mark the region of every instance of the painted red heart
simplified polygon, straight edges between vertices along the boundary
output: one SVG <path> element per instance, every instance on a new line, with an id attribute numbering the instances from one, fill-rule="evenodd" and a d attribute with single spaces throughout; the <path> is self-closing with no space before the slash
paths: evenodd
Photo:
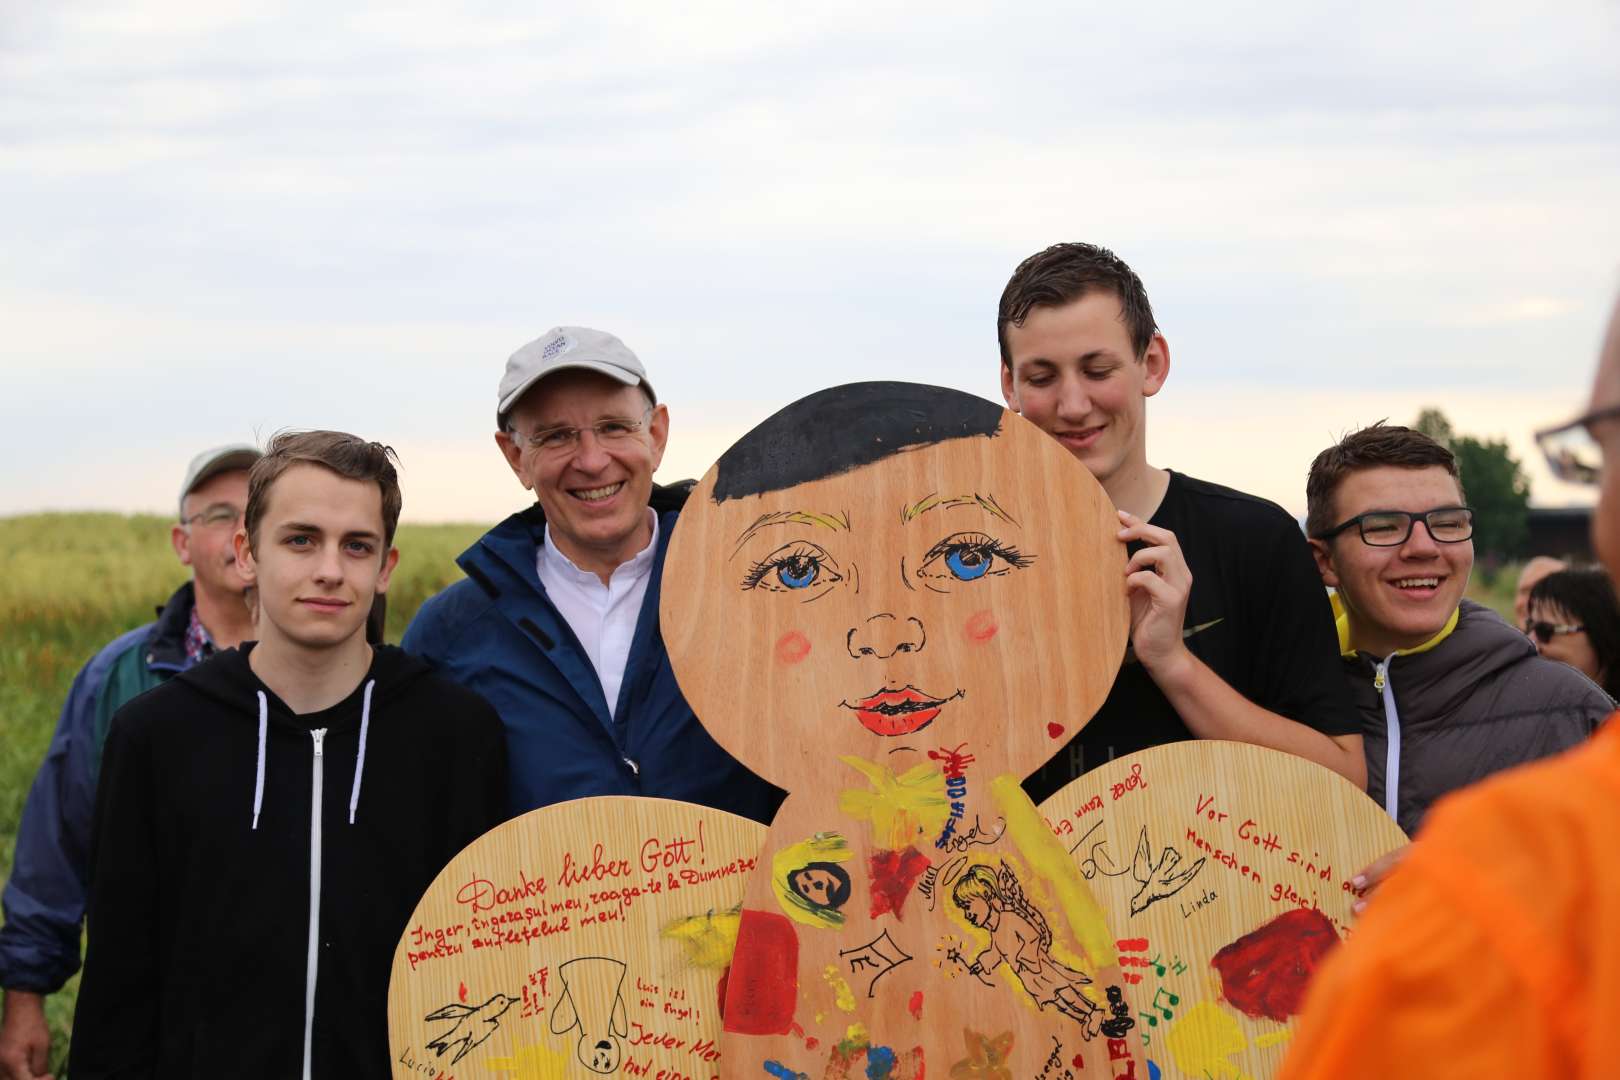
<path id="1" fill-rule="evenodd" d="M 1065 730 L 1064 726 L 1055 722 L 1049 722 L 1047 726 L 1047 732 L 1052 739 L 1056 739 L 1062 735 Z"/>

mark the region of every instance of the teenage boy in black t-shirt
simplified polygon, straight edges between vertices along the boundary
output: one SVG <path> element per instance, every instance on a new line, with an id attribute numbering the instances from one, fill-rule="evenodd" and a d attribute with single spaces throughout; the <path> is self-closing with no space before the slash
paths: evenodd
<path id="1" fill-rule="evenodd" d="M 1193 737 L 1235 740 L 1284 750 L 1323 764 L 1365 787 L 1361 728 L 1343 687 L 1329 605 L 1304 538 L 1290 515 L 1264 500 L 1147 464 L 1145 401 L 1161 389 L 1171 368 L 1167 341 L 1158 331 L 1142 281 L 1109 250 L 1080 242 L 1049 247 L 1019 264 L 1001 298 L 997 321 L 1003 395 L 1010 406 L 1064 444 L 1096 477 L 1117 507 L 1130 554 L 1125 583 L 1131 606 L 1131 648 L 1109 697 L 1091 722 L 1024 785 L 1037 803 L 1083 772 L 1125 753 Z"/>

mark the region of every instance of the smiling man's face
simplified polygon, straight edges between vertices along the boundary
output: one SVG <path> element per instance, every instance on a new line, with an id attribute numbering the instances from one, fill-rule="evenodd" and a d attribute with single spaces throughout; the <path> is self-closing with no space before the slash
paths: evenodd
<path id="1" fill-rule="evenodd" d="M 1350 618 L 1355 647 L 1381 657 L 1422 644 L 1441 630 L 1457 608 L 1467 584 L 1474 557 L 1472 540 L 1446 544 L 1435 541 L 1423 524 L 1414 521 L 1410 537 L 1400 546 L 1382 547 L 1365 544 L 1354 526 L 1330 540 L 1311 540 L 1324 583 L 1337 588 Z M 1375 509 L 1420 512 L 1463 504 L 1458 483 L 1445 468 L 1381 466 L 1349 473 L 1334 492 L 1334 525 Z"/>
<path id="2" fill-rule="evenodd" d="M 1124 646 L 1122 552 L 1111 552 L 1116 524 L 1103 495 L 1059 448 L 1032 427 L 1008 415 L 997 437 L 960 438 L 909 450 L 848 472 L 782 490 L 712 503 L 707 482 L 688 501 L 674 543 L 699 543 L 717 564 L 701 588 L 664 622 L 673 655 L 688 648 L 712 650 L 721 682 L 682 679 L 683 690 L 719 740 L 744 761 L 791 761 L 795 754 L 854 753 L 872 760 L 904 747 L 921 751 L 967 743 L 983 769 L 1033 768 L 1096 707 L 1111 681 Z M 680 586 L 666 581 L 666 600 Z"/>
<path id="3" fill-rule="evenodd" d="M 497 440 L 513 472 L 541 503 L 555 545 L 580 568 L 608 572 L 643 549 L 652 536 L 648 505 L 654 473 L 661 460 L 668 433 L 668 411 L 662 406 L 652 408 L 641 389 L 593 372 L 572 370 L 550 375 L 535 386 L 513 408 L 507 420 L 511 432 L 498 433 Z M 531 446 L 530 435 L 559 428 L 575 428 L 581 433 L 577 444 L 556 451 Z M 613 440 L 599 437 L 592 425 L 616 419 L 638 427 L 634 432 Z"/>

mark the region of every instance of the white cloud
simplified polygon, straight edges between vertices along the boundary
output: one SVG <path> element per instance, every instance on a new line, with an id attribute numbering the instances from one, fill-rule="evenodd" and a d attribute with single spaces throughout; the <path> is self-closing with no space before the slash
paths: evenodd
<path id="1" fill-rule="evenodd" d="M 0 242 L 11 257 L 0 264 L 0 455 L 77 435 L 44 471 L 0 482 L 0 513 L 68 498 L 110 506 L 218 435 L 327 421 L 423 448 L 437 482 L 409 505 L 438 518 L 509 503 L 511 493 L 450 482 L 487 450 L 489 401 L 505 355 L 557 321 L 607 326 L 632 343 L 690 422 L 669 463 L 693 475 L 751 418 L 819 386 L 875 376 L 914 378 L 994 395 L 992 316 L 997 293 L 1017 259 L 1060 237 L 1109 242 L 1143 272 L 1178 358 L 1175 385 L 1157 406 L 1274 401 L 1279 435 L 1302 448 L 1355 419 L 1339 388 L 1369 395 L 1369 413 L 1403 415 L 1414 395 L 1441 405 L 1581 395 L 1577 378 L 1549 387 L 1551 367 L 1585 363 L 1616 280 L 1612 179 L 1620 170 L 1620 75 L 1612 61 L 1620 9 L 1596 0 L 1548 13 L 1513 4 L 1238 6 L 1157 3 L 1094 11 L 1043 3 L 1010 12 L 957 3 L 913 10 L 849 3 L 780 9 L 736 2 L 696 5 L 360 4 L 179 0 L 144 7 L 103 1 L 21 8 L 0 27 Z M 117 484 L 105 483 L 107 447 L 120 447 Z"/>

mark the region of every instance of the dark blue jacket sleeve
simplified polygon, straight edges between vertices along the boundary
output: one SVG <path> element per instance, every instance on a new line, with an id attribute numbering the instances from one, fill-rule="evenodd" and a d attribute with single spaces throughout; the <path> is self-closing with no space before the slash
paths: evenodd
<path id="1" fill-rule="evenodd" d="M 91 882 L 88 897 L 88 948 L 75 1013 L 68 1074 L 79 1080 L 116 1076 L 126 1079 L 152 1076 L 159 1045 L 160 1003 L 153 984 L 160 967 L 157 941 L 163 936 L 158 915 L 159 856 L 154 833 L 154 788 L 157 778 L 145 730 L 132 730 L 126 710 L 116 715 L 108 737 L 93 822 Z"/>
<path id="2" fill-rule="evenodd" d="M 95 727 L 96 702 L 114 661 L 145 632 L 125 634 L 99 653 L 76 676 L 60 716 L 56 731 L 27 797 L 19 827 L 11 875 L 0 898 L 5 920 L 0 929 L 0 987 L 52 994 L 80 967 L 80 930 L 88 889 L 90 835 L 95 802 L 97 749 Z"/>

